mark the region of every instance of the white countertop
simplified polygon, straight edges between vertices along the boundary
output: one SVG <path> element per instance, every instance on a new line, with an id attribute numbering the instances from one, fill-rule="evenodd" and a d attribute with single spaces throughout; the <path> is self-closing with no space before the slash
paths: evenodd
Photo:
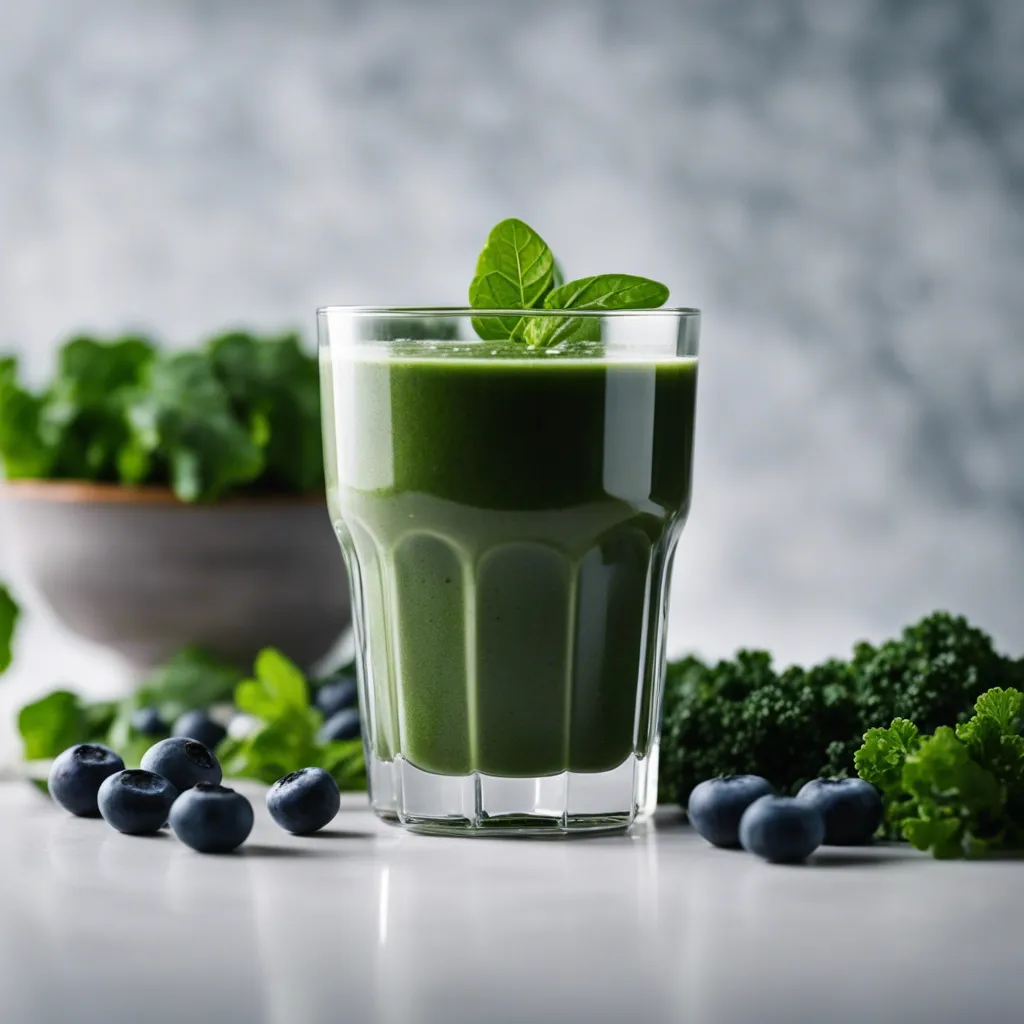
<path id="1" fill-rule="evenodd" d="M 99 822 L 67 816 L 24 782 L 0 785 L 0 1019 L 6 1024 L 139 1024 L 237 1022 L 248 1024 L 602 1022 L 904 1024 L 908 1022 L 1020 1022 L 1024 1017 L 1024 862 L 939 863 L 900 847 L 824 852 L 807 868 L 774 867 L 743 854 L 714 850 L 671 816 L 621 837 L 562 841 L 429 838 L 378 824 L 357 797 L 346 798 L 339 816 L 322 837 L 296 839 L 278 830 L 266 814 L 259 787 L 246 788 L 257 809 L 256 828 L 241 854 L 218 857 L 197 855 L 169 836 L 130 839 Z"/>

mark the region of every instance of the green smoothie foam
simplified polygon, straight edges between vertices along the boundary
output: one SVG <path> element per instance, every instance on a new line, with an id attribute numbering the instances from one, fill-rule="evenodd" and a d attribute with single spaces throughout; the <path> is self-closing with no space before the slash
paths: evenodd
<path id="1" fill-rule="evenodd" d="M 373 755 L 386 761 L 399 755 L 425 772 L 526 777 L 611 770 L 631 756 L 646 757 L 657 725 L 651 699 L 664 641 L 655 625 L 664 618 L 651 608 L 689 506 L 697 363 L 694 359 L 651 357 L 477 356 L 424 343 L 413 348 L 372 346 L 353 350 L 332 368 L 328 415 L 341 411 L 337 449 L 326 458 L 332 514 L 363 609 L 360 642 L 368 647 L 367 695 L 373 706 Z"/>

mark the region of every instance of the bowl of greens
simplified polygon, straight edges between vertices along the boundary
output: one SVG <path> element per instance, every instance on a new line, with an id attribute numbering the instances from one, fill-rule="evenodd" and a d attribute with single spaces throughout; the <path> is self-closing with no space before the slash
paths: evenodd
<path id="1" fill-rule="evenodd" d="M 317 363 L 293 334 L 265 337 L 237 332 L 216 337 L 193 349 L 166 352 L 140 336 L 103 340 L 77 336 L 61 348 L 54 380 L 39 391 L 21 383 L 15 358 L 0 359 L 0 456 L 5 472 L 3 511 L 11 547 L 33 589 L 73 633 L 120 652 L 140 675 L 188 644 L 197 644 L 238 664 L 247 664 L 268 643 L 307 668 L 328 652 L 349 621 L 349 597 L 345 572 L 324 503 Z"/>

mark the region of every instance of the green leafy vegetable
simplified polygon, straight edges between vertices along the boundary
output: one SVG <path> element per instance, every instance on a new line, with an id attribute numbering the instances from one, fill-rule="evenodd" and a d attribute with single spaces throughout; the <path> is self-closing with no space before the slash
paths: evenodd
<path id="1" fill-rule="evenodd" d="M 153 739 L 136 733 L 132 725 L 132 713 L 141 706 L 156 706 L 164 722 L 172 722 L 183 712 L 192 708 L 205 708 L 229 700 L 243 673 L 236 667 L 196 647 L 189 647 L 179 652 L 154 672 L 136 692 L 121 701 L 87 701 L 67 690 L 58 690 L 21 709 L 18 724 L 26 759 L 53 757 L 74 743 L 103 742 L 119 752 L 129 766 L 136 766 Z"/>
<path id="2" fill-rule="evenodd" d="M 86 722 L 80 698 L 73 693 L 65 690 L 57 690 L 40 699 L 21 708 L 18 717 L 18 726 L 23 742 L 24 755 L 27 760 L 31 760 L 54 757 L 71 745 L 94 738 L 87 736 Z"/>
<path id="3" fill-rule="evenodd" d="M 62 347 L 54 380 L 41 394 L 33 394 L 19 385 L 17 361 L 0 359 L 0 457 L 9 478 L 55 478 L 115 482 L 132 485 L 169 483 L 183 501 L 215 500 L 237 489 L 290 493 L 316 491 L 323 487 L 318 371 L 315 358 L 305 353 L 295 335 L 263 338 L 237 332 L 216 338 L 197 351 L 163 354 L 144 338 L 130 336 L 109 341 L 76 337 Z"/>
<path id="4" fill-rule="evenodd" d="M 538 306 L 553 284 L 554 258 L 546 242 L 531 228 L 520 220 L 512 218 L 501 222 L 493 228 L 478 259 L 475 275 L 470 285 L 469 296 L 471 307 L 485 309 L 529 309 Z M 521 317 L 479 318 L 472 322 L 479 335 L 486 340 L 499 340 L 517 336 Z"/>
<path id="5" fill-rule="evenodd" d="M 603 274 L 568 282 L 548 293 L 543 303 L 546 309 L 647 309 L 660 307 L 668 299 L 669 289 L 664 285 L 647 278 L 624 274 Z"/>
<path id="6" fill-rule="evenodd" d="M 234 415 L 229 394 L 216 374 L 211 360 L 201 353 L 185 351 L 155 362 L 150 368 L 146 387 L 130 406 L 128 416 L 138 448 L 152 459 L 159 456 L 167 461 L 174 490 L 185 501 L 212 500 L 222 496 L 232 488 L 254 481 L 264 469 L 264 455 L 251 424 L 247 428 Z"/>
<path id="7" fill-rule="evenodd" d="M 343 789 L 362 789 L 366 786 L 362 741 L 320 743 L 317 737 L 324 718 L 309 702 L 309 686 L 303 673 L 277 650 L 266 649 L 256 659 L 255 678 L 241 681 L 235 690 L 235 704 L 239 709 L 260 719 L 262 725 L 243 740 L 224 740 L 218 751 L 226 774 L 253 778 L 269 783 L 300 767 L 319 766 L 330 772 Z"/>
<path id="8" fill-rule="evenodd" d="M 669 666 L 661 752 L 662 798 L 686 803 L 689 793 L 701 780 L 721 774 L 761 774 L 783 791 L 793 791 L 831 767 L 830 761 L 852 756 L 858 728 L 857 708 L 852 694 L 849 666 L 835 660 L 808 670 L 793 668 L 777 673 L 768 652 L 739 651 L 735 657 L 709 666 L 693 657 Z M 830 752 L 830 743 L 846 740 Z"/>
<path id="9" fill-rule="evenodd" d="M 218 657 L 197 646 L 189 646 L 178 652 L 153 672 L 130 701 L 134 707 L 156 706 L 163 721 L 172 722 L 186 711 L 196 708 L 204 709 L 216 704 L 231 700 L 235 687 L 245 675 L 236 665 Z"/>
<path id="10" fill-rule="evenodd" d="M 239 710 L 270 721 L 295 711 L 305 713 L 309 704 L 309 693 L 305 675 L 276 649 L 265 649 L 258 655 L 255 665 L 255 678 L 244 680 L 238 684 L 235 693 L 235 703 Z"/>
<path id="11" fill-rule="evenodd" d="M 77 742 L 104 742 L 120 753 L 128 766 L 136 766 L 154 739 L 134 732 L 131 715 L 139 707 L 156 705 L 164 721 L 171 722 L 186 710 L 220 705 L 234 699 L 235 708 L 259 719 L 259 726 L 243 739 L 226 738 L 216 750 L 226 776 L 251 778 L 269 783 L 301 767 L 320 766 L 332 774 L 344 790 L 362 790 L 367 786 L 362 741 L 320 743 L 318 736 L 324 717 L 310 702 L 310 683 L 298 668 L 276 649 L 265 649 L 257 658 L 253 678 L 247 678 L 235 667 L 194 646 L 180 652 L 158 669 L 136 693 L 120 702 L 87 702 L 69 691 L 59 690 L 21 709 L 18 722 L 27 759 L 53 757 Z"/>
<path id="12" fill-rule="evenodd" d="M 978 696 L 991 687 L 1024 687 L 1022 663 L 999 655 L 988 636 L 961 618 L 937 611 L 878 647 L 858 644 L 850 661 L 829 661 L 809 669 L 792 668 L 777 673 L 767 652 L 740 652 L 735 658 L 708 665 L 693 657 L 669 666 L 667 672 L 661 752 L 661 798 L 685 803 L 692 787 L 704 779 L 718 774 L 749 773 L 764 775 L 783 791 L 793 792 L 809 779 L 821 775 L 840 776 L 854 771 L 854 756 L 869 729 L 898 718 L 912 722 L 923 734 L 967 719 Z M 897 750 L 906 737 L 885 738 L 886 750 Z M 875 732 L 872 744 L 884 743 Z M 869 779 L 885 790 L 884 781 Z"/>
<path id="13" fill-rule="evenodd" d="M 6 586 L 0 585 L 0 674 L 4 673 L 10 666 L 12 659 L 12 643 L 15 630 L 20 614 L 20 608 L 14 600 Z"/>
<path id="14" fill-rule="evenodd" d="M 885 794 L 891 792 L 900 785 L 904 765 L 908 756 L 920 748 L 920 734 L 916 725 L 906 719 L 896 718 L 888 728 L 875 728 L 868 730 L 864 737 L 864 745 L 855 753 L 855 766 L 860 777 L 872 783 Z"/>
<path id="15" fill-rule="evenodd" d="M 128 337 L 105 343 L 89 337 L 76 337 L 63 346 L 59 355 L 57 375 L 47 395 L 42 414 L 42 436 L 51 439 L 54 446 L 54 475 L 76 479 L 110 481 L 118 479 L 120 454 L 129 444 L 130 431 L 124 414 L 129 395 L 140 383 L 155 354 L 153 346 L 143 338 Z"/>
<path id="16" fill-rule="evenodd" d="M 248 334 L 236 332 L 211 339 L 208 348 L 216 373 L 230 396 L 236 417 L 258 434 L 265 424 L 263 486 L 270 489 L 303 493 L 321 489 L 324 485 L 320 415 L 320 386 L 317 362 L 303 351 L 297 335 L 293 334 L 259 340 Z"/>
<path id="17" fill-rule="evenodd" d="M 1013 686 L 1024 680 L 1019 664 L 997 653 L 990 637 L 964 619 L 945 612 L 936 612 L 902 631 L 901 637 L 886 641 L 877 647 L 863 643 L 855 646 L 852 666 L 864 730 L 899 717 L 913 721 L 923 733 L 930 733 L 942 725 L 954 725 L 967 719 L 978 697 L 989 688 Z"/>
<path id="18" fill-rule="evenodd" d="M 525 223 L 516 219 L 508 219 L 499 223 L 491 232 L 480 256 L 469 292 L 470 305 L 475 308 L 527 310 L 540 308 L 605 310 L 656 308 L 667 300 L 669 292 L 665 286 L 645 278 L 621 274 L 604 274 L 565 283 L 562 269 L 541 237 Z M 586 317 L 481 317 L 473 320 L 474 329 L 485 340 L 512 340 L 523 342 L 529 347 L 548 348 L 571 341 L 600 341 L 600 323 L 596 318 Z"/>
<path id="19" fill-rule="evenodd" d="M 1022 694 L 1014 689 L 995 688 L 978 697 L 973 718 L 955 728 L 940 725 L 931 736 L 921 736 L 914 724 L 897 718 L 888 729 L 871 729 L 855 758 L 858 774 L 880 788 L 887 805 L 887 824 L 891 833 L 940 858 L 981 855 L 986 853 L 1024 850 L 1024 737 L 1020 736 Z"/>
<path id="20" fill-rule="evenodd" d="M 55 447 L 44 440 L 42 429 L 42 414 L 45 403 L 42 397 L 33 395 L 18 384 L 18 361 L 12 357 L 0 358 L 0 452 L 8 479 L 43 477 L 50 475 L 56 455 Z"/>
<path id="21" fill-rule="evenodd" d="M 604 274 L 572 281 L 555 288 L 545 296 L 544 305 L 547 309 L 563 309 L 600 310 L 657 308 L 665 303 L 670 290 L 662 284 L 646 278 L 622 274 Z M 546 348 L 561 344 L 567 341 L 600 340 L 600 323 L 596 318 L 582 317 L 530 317 L 524 331 L 527 346 Z"/>
<path id="22" fill-rule="evenodd" d="M 553 259 L 552 276 L 552 287 L 556 289 L 560 287 L 565 281 L 565 277 L 563 269 L 561 265 L 557 259 Z"/>

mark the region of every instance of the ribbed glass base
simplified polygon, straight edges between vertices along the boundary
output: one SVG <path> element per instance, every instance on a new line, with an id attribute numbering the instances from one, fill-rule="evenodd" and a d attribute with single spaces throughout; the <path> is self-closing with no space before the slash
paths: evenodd
<path id="1" fill-rule="evenodd" d="M 371 802 L 376 814 L 384 821 L 424 833 L 468 836 L 567 835 L 582 833 L 621 831 L 628 828 L 648 802 L 649 764 L 633 755 L 613 770 L 599 773 L 568 773 L 532 778 L 501 778 L 478 773 L 461 776 L 438 775 L 420 770 L 400 756 L 391 762 L 371 759 L 370 772 Z"/>

